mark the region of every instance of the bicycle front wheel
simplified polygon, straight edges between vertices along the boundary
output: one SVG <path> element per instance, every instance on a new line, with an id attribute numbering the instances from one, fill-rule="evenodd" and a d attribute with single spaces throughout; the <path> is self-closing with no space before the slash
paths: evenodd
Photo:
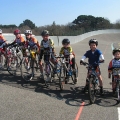
<path id="1" fill-rule="evenodd" d="M 64 88 L 65 81 L 65 77 L 66 71 L 64 66 L 61 66 L 60 68 L 59 81 L 60 90 L 63 90 Z"/>
<path id="2" fill-rule="evenodd" d="M 44 76 L 44 81 L 46 86 L 48 87 L 50 85 L 52 76 L 51 73 L 52 75 L 51 70 L 50 64 L 46 63 L 45 62 L 44 70 L 44 74 L 43 72 Z"/>
<path id="3" fill-rule="evenodd" d="M 24 57 L 21 64 L 21 75 L 23 79 L 23 80 L 28 81 L 33 79 L 34 75 L 33 71 L 34 69 L 33 70 L 34 66 L 33 67 L 34 63 L 33 62 L 35 61 L 31 61 L 33 60 L 29 57 Z"/>
<path id="4" fill-rule="evenodd" d="M 20 71 L 20 63 L 18 63 L 18 58 L 17 57 L 12 55 L 13 56 L 7 57 L 7 71 L 12 75 L 16 76 L 18 71 L 19 73 Z"/>
<path id="5" fill-rule="evenodd" d="M 0 70 L 4 69 L 5 59 L 4 55 L 0 55 Z"/>
<path id="6" fill-rule="evenodd" d="M 76 84 L 78 80 L 78 66 L 76 62 L 75 64 L 75 68 L 72 75 L 72 80 L 74 84 Z"/>
<path id="7" fill-rule="evenodd" d="M 96 96 L 96 86 L 97 85 L 93 84 L 94 79 L 95 78 L 91 77 L 89 79 L 89 86 L 88 91 L 90 103 L 93 104 L 95 102 Z"/>

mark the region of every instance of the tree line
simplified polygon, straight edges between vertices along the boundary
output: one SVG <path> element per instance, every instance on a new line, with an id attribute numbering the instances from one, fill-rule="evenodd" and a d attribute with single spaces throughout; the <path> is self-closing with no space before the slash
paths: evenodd
<path id="1" fill-rule="evenodd" d="M 4 33 L 13 33 L 13 32 L 16 28 L 20 29 L 23 34 L 26 29 L 31 29 L 35 35 L 40 35 L 42 31 L 42 30 L 47 29 L 50 33 L 51 36 L 71 36 L 78 35 L 88 32 L 97 30 L 110 29 L 120 29 L 120 20 L 119 20 L 115 23 L 114 24 L 109 22 L 109 20 L 102 17 L 95 17 L 91 15 L 81 15 L 79 16 L 74 20 L 72 22 L 65 25 L 59 25 L 55 23 L 55 20 L 51 25 L 41 26 L 39 27 L 35 25 L 36 24 L 31 21 L 32 20 L 27 19 L 22 22 L 19 26 L 14 25 L 16 24 L 10 25 L 4 25 L 0 24 L 0 29 L 2 29 Z"/>

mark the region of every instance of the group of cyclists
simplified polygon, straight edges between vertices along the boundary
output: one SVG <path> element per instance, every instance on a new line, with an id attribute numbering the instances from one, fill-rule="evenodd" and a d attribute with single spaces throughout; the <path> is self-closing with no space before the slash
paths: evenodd
<path id="1" fill-rule="evenodd" d="M 7 43 L 3 36 L 2 35 L 2 29 L 0 35 L 1 36 L 0 40 L 1 44 L 1 48 L 2 46 L 4 50 L 4 46 L 8 46 L 7 47 L 16 45 L 17 44 L 18 46 L 22 46 L 22 49 L 23 53 L 22 51 L 23 56 L 26 56 L 25 52 L 23 51 L 27 48 L 36 50 L 37 56 L 38 54 L 38 58 L 40 69 L 40 78 L 43 78 L 44 77 L 43 72 L 43 65 L 42 58 L 44 62 L 45 61 L 49 60 L 55 67 L 57 71 L 57 66 L 59 59 L 54 59 L 56 55 L 55 48 L 54 49 L 54 44 L 53 40 L 49 38 L 49 31 L 45 30 L 42 31 L 41 35 L 43 39 L 42 39 L 40 44 L 39 41 L 34 37 L 33 36 L 32 31 L 30 30 L 25 30 L 25 32 L 24 32 L 26 40 L 24 38 L 21 34 L 21 31 L 18 29 L 17 28 L 14 32 L 15 37 L 16 37 L 14 41 L 15 42 L 13 42 L 9 44 L 7 44 Z M 72 62 L 72 67 L 74 72 L 75 70 L 75 56 L 71 46 L 70 45 L 70 40 L 66 38 L 67 39 L 63 39 L 62 43 L 63 47 L 61 49 L 59 53 L 59 57 L 63 56 L 67 58 L 68 57 L 70 57 L 70 61 Z M 48 55 L 48 51 L 52 53 L 52 55 L 51 57 L 49 53 Z M 48 76 L 47 80 L 48 82 L 50 78 Z M 76 76 L 76 82 L 78 78 Z M 29 70 L 29 65 L 28 68 Z M 67 79 L 66 77 L 65 79 Z M 27 59 L 26 60 L 27 62 Z"/>
<path id="2" fill-rule="evenodd" d="M 15 37 L 16 37 L 14 41 L 10 44 L 9 45 L 5 39 L 2 34 L 2 30 L 0 28 L 0 48 L 2 48 L 4 53 L 5 49 L 5 46 L 10 46 L 16 44 L 17 44 L 24 47 L 23 48 L 24 51 L 24 48 L 35 49 L 38 55 L 40 68 L 40 77 L 42 78 L 44 77 L 43 72 L 42 59 L 45 61 L 49 59 L 54 65 L 57 70 L 57 66 L 59 59 L 54 59 L 54 57 L 56 56 L 55 47 L 54 49 L 54 44 L 53 40 L 49 38 L 49 31 L 45 30 L 42 31 L 41 35 L 43 39 L 42 38 L 41 44 L 34 36 L 33 38 L 32 32 L 31 30 L 27 30 L 24 32 L 26 40 L 25 41 L 24 36 L 23 38 L 19 29 L 16 29 L 14 32 Z M 90 39 L 89 42 L 90 50 L 87 51 L 80 60 L 80 65 L 84 65 L 84 61 L 87 57 L 88 59 L 88 63 L 94 66 L 95 69 L 98 77 L 99 79 L 100 92 L 103 96 L 104 93 L 103 90 L 103 83 L 101 74 L 100 67 L 99 68 L 100 63 L 104 63 L 104 57 L 102 53 L 98 48 L 97 50 L 98 42 L 96 39 Z M 61 49 L 60 48 L 59 56 L 63 56 L 67 58 L 69 56 L 72 63 L 72 68 L 74 72 L 75 70 L 75 53 L 74 53 L 72 48 L 70 45 L 70 40 L 66 38 L 62 40 L 62 45 L 63 45 Z M 116 48 L 113 50 L 113 54 L 114 58 L 110 61 L 108 69 L 109 74 L 110 73 L 112 73 L 113 68 L 118 67 L 116 68 L 120 68 L 120 49 Z M 112 79 L 112 84 L 113 96 L 115 93 L 116 89 L 116 83 L 113 77 Z M 88 85 L 89 79 L 87 74 L 86 82 L 85 86 L 83 90 L 84 94 L 88 89 Z M 51 58 L 49 54 L 46 54 L 47 51 L 52 52 L 52 56 Z M 76 82 L 78 80 L 77 76 L 76 78 Z M 23 51 L 23 56 L 25 55 Z M 67 79 L 66 77 L 65 79 Z"/>

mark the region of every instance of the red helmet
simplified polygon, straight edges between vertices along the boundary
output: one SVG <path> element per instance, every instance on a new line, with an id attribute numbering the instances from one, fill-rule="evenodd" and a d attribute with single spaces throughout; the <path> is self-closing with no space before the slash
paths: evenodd
<path id="1" fill-rule="evenodd" d="M 17 29 L 14 31 L 14 35 L 19 34 L 21 33 L 19 29 Z"/>

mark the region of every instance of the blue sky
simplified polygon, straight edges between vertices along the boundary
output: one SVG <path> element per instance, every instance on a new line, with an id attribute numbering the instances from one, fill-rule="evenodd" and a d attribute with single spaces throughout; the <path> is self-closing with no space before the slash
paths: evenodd
<path id="1" fill-rule="evenodd" d="M 108 19 L 113 23 L 120 19 L 120 0 L 0 0 L 0 7 L 1 13 L 0 24 L 5 25 L 14 24 L 18 25 L 24 21 L 26 19 L 28 19 L 32 21 L 37 26 L 42 26 L 52 24 L 54 20 L 56 23 L 57 24 L 62 24 L 64 25 L 68 23 L 69 22 L 71 22 L 80 15 L 92 15 L 96 17 L 103 17 Z"/>

